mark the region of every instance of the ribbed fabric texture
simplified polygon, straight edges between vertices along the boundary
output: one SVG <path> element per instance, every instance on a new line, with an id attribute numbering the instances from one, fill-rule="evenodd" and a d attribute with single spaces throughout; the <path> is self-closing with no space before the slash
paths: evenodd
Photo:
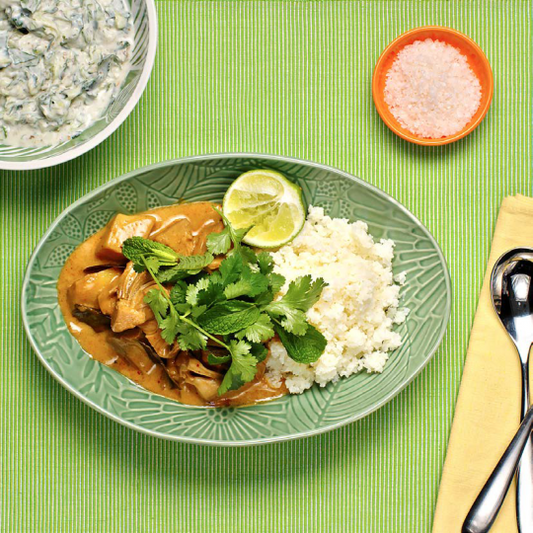
<path id="1" fill-rule="evenodd" d="M 429 531 L 469 334 L 499 204 L 504 196 L 517 193 L 533 196 L 531 152 L 531 92 L 532 88 L 531 1 L 423 1 L 340 2 L 157 1 L 160 40 L 155 69 L 144 97 L 125 124 L 100 146 L 75 161 L 46 171 L 0 173 L 1 238 L 0 477 L 0 530 L 8 532 L 260 532 L 292 532 L 425 533 Z M 172 443 L 137 434 L 101 416 L 69 394 L 40 365 L 24 335 L 20 314 L 20 290 L 27 259 L 46 228 L 65 207 L 94 187 L 139 166 L 179 156 L 240 150 L 288 155 L 334 165 L 375 184 L 399 200 L 426 224 L 441 244 L 451 270 L 454 299 L 452 318 L 444 343 L 423 373 L 396 399 L 368 418 L 332 433 L 305 440 L 246 449 L 217 449 Z M 373 67 L 382 49 L 401 32 L 425 24 L 448 25 L 468 34 L 484 49 L 494 70 L 495 97 L 487 118 L 473 134 L 458 143 L 440 148 L 424 148 L 406 143 L 393 135 L 380 120 L 373 105 L 370 85 Z"/>

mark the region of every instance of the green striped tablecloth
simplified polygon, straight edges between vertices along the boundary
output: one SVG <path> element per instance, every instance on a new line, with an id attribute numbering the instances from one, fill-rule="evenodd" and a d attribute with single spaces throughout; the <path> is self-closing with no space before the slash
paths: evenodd
<path id="1" fill-rule="evenodd" d="M 0 458 L 0 529 L 9 532 L 290 532 L 425 533 L 429 531 L 469 333 L 489 249 L 494 221 L 503 196 L 516 193 L 533 194 L 531 167 L 531 1 L 419 1 L 334 2 L 158 1 L 160 44 L 155 68 L 145 96 L 126 123 L 102 145 L 75 161 L 49 170 L 22 173 L 0 172 L 1 257 Z M 247 449 L 218 449 L 161 441 L 134 432 L 108 420 L 74 398 L 48 375 L 31 350 L 22 329 L 19 302 L 22 277 L 31 251 L 49 224 L 66 206 L 96 186 L 137 167 L 169 158 L 226 151 L 253 151 L 294 156 L 340 167 L 382 188 L 412 210 L 434 233 L 449 262 L 453 282 L 454 306 L 449 330 L 433 361 L 407 390 L 386 406 L 360 422 L 316 438 Z M 486 120 L 471 136 L 453 145 L 427 149 L 405 143 L 388 131 L 373 108 L 370 87 L 372 69 L 383 47 L 399 33 L 422 24 L 449 25 L 471 36 L 485 50 L 495 73 L 495 98 Z"/>

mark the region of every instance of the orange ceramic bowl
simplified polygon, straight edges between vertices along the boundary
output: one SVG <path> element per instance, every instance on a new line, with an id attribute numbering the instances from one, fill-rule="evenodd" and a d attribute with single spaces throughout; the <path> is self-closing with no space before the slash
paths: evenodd
<path id="1" fill-rule="evenodd" d="M 425 26 L 410 30 L 401 35 L 388 45 L 379 58 L 374 71 L 372 83 L 373 99 L 379 114 L 387 126 L 396 134 L 407 141 L 421 145 L 437 146 L 454 142 L 466 136 L 478 126 L 485 116 L 490 106 L 493 94 L 493 77 L 490 65 L 485 55 L 479 46 L 467 36 L 453 29 L 439 26 Z M 417 40 L 424 40 L 428 38 L 444 42 L 455 47 L 466 57 L 471 68 L 478 78 L 481 85 L 482 92 L 480 106 L 470 122 L 460 131 L 453 135 L 436 139 L 421 137 L 402 127 L 392 114 L 384 99 L 384 90 L 387 73 L 401 49 Z"/>

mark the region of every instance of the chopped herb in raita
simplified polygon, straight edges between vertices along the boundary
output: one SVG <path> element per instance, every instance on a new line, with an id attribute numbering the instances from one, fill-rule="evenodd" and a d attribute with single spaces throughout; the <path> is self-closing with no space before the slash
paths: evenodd
<path id="1" fill-rule="evenodd" d="M 78 135 L 101 117 L 117 94 L 129 70 L 129 62 L 133 40 L 133 26 L 130 8 L 124 0 L 0 0 L 0 144 L 29 147 L 38 147 L 59 144 Z"/>

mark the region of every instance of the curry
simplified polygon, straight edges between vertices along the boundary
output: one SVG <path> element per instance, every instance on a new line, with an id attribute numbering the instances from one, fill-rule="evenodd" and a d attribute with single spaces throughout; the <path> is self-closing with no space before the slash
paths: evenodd
<path id="1" fill-rule="evenodd" d="M 103 228 L 80 245 L 67 260 L 58 282 L 59 303 L 70 332 L 91 357 L 117 371 L 147 390 L 186 404 L 204 406 L 231 406 L 246 405 L 277 398 L 287 393 L 286 385 L 272 386 L 265 373 L 266 360 L 258 363 L 255 378 L 240 388 L 221 395 L 217 394 L 228 364 L 209 364 L 208 353 L 217 354 L 218 346 L 210 341 L 205 350 L 182 350 L 177 343 L 169 344 L 163 338 L 154 313 L 145 300 L 146 294 L 157 285 L 148 272 L 137 272 L 122 253 L 122 244 L 129 238 L 142 237 L 165 245 L 184 257 L 205 253 L 208 234 L 221 232 L 224 228 L 223 220 L 211 202 L 199 202 L 158 208 L 135 215 L 118 214 Z M 217 256 L 207 267 L 208 272 L 217 271 L 222 258 Z"/>

